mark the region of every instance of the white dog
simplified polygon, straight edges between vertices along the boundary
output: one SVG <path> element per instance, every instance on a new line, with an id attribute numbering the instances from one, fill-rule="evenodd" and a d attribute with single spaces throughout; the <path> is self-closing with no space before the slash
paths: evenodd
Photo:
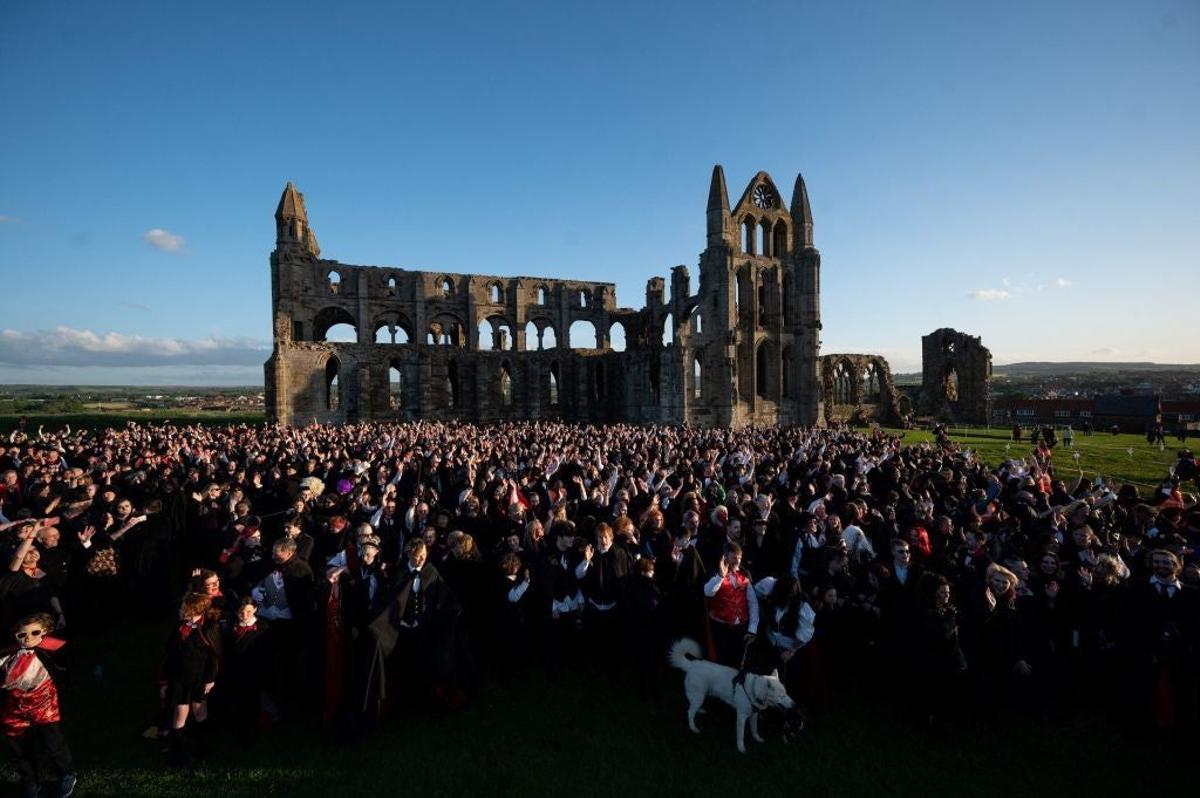
<path id="1" fill-rule="evenodd" d="M 674 642 L 668 654 L 671 665 L 685 672 L 685 690 L 688 701 L 688 725 L 693 732 L 700 733 L 694 719 L 708 695 L 717 697 L 735 709 L 737 717 L 736 735 L 738 751 L 745 753 L 744 732 L 748 720 L 755 741 L 764 742 L 758 731 L 758 715 L 761 710 L 773 707 L 791 709 L 794 705 L 776 671 L 766 676 L 748 673 L 740 684 L 733 684 L 737 671 L 730 667 L 702 659 L 700 646 L 693 640 L 684 638 Z"/>

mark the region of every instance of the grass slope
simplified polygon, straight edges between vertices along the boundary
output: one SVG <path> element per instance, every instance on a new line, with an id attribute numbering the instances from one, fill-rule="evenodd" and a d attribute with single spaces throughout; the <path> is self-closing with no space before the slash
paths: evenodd
<path id="1" fill-rule="evenodd" d="M 1057 475 L 1071 486 L 1072 480 L 1082 473 L 1091 480 L 1098 476 L 1112 479 L 1119 483 L 1128 481 L 1138 485 L 1143 492 L 1158 485 L 1175 463 L 1180 445 L 1172 438 L 1164 448 L 1148 444 L 1144 436 L 1129 434 L 1114 435 L 1097 433 L 1087 437 L 1077 431 L 1072 449 L 1060 443 L 1054 450 L 1052 461 Z M 1034 447 L 1026 440 L 1013 442 L 1008 430 L 955 428 L 949 431 L 952 442 L 972 451 L 986 463 L 994 466 L 1008 458 L 1024 457 L 1028 459 Z M 906 444 L 928 443 L 934 439 L 930 432 L 916 430 L 891 430 L 902 435 Z"/>
<path id="2" fill-rule="evenodd" d="M 152 719 L 161 628 L 127 628 L 108 641 L 81 644 L 80 660 L 65 700 L 67 734 L 81 768 L 81 796 L 273 796 L 388 795 L 589 796 L 830 795 L 996 796 L 999 782 L 1007 793 L 1031 795 L 1171 794 L 1183 770 L 1165 765 L 1162 750 L 1123 738 L 1109 723 L 1089 717 L 1054 723 L 1014 717 L 991 725 L 966 724 L 947 736 L 931 736 L 894 708 L 874 703 L 876 687 L 865 684 L 835 700 L 835 708 L 790 746 L 769 733 L 766 745 L 749 742 L 747 755 L 735 750 L 732 710 L 712 701 L 700 719 L 701 735 L 688 732 L 679 673 L 664 673 L 659 700 L 645 703 L 633 697 L 632 685 L 622 678 L 573 676 L 551 683 L 535 671 L 509 688 L 487 685 L 473 707 L 453 715 L 394 719 L 366 741 L 352 744 L 335 739 L 313 723 L 286 724 L 245 741 L 216 739 L 204 764 L 187 771 L 168 770 L 158 742 L 139 737 Z M 103 662 L 103 679 L 96 681 L 92 664 Z M 1148 769 L 1137 763 L 1163 762 Z"/>

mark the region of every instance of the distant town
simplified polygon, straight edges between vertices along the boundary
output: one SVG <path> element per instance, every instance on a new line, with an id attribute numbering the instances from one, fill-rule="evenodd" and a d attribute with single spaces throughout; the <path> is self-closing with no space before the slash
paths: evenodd
<path id="1" fill-rule="evenodd" d="M 1148 426 L 1160 424 L 1171 430 L 1183 427 L 1191 431 L 1200 430 L 1200 365 L 1176 365 L 1145 363 L 1037 363 L 1000 364 L 992 369 L 990 418 L 993 425 L 1070 425 L 1108 430 L 1115 426 L 1123 432 L 1144 432 Z M 0 385 L 0 416 L 55 416 L 81 414 L 145 414 L 160 417 L 163 412 L 178 411 L 183 415 L 228 413 L 244 419 L 264 411 L 264 392 L 262 386 L 199 387 L 189 386 L 72 386 Z M 896 384 L 900 389 L 920 383 L 920 374 L 896 374 Z"/>

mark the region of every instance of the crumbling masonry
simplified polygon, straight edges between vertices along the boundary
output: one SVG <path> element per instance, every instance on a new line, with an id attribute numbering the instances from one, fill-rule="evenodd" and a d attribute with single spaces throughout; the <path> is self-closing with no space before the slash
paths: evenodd
<path id="1" fill-rule="evenodd" d="M 922 337 L 922 377 L 921 398 L 922 412 L 936 418 L 971 424 L 987 424 L 989 419 L 990 385 L 992 370 L 991 353 L 982 343 L 980 338 L 948 328 L 942 328 Z"/>
<path id="2" fill-rule="evenodd" d="M 810 425 L 824 423 L 826 401 L 846 412 L 847 403 L 869 406 L 866 416 L 881 417 L 895 405 L 887 364 L 880 358 L 847 355 L 841 362 L 853 370 L 849 395 L 821 374 L 819 287 L 820 255 L 814 247 L 812 214 L 804 180 L 797 176 L 789 208 L 769 175 L 759 171 L 731 209 L 721 166 L 713 169 L 707 208 L 707 246 L 699 258 L 699 287 L 694 293 L 688 268 L 673 267 L 669 287 L 661 276 L 648 280 L 643 309 L 618 308 L 613 283 L 443 273 L 346 264 L 322 258 L 300 192 L 289 182 L 276 211 L 276 246 L 271 258 L 274 351 L 265 365 L 267 416 L 288 424 L 412 418 L 452 418 L 477 421 L 553 418 L 598 423 L 623 421 L 720 425 L 787 423 Z M 612 347 L 618 324 L 624 334 L 623 352 Z"/>

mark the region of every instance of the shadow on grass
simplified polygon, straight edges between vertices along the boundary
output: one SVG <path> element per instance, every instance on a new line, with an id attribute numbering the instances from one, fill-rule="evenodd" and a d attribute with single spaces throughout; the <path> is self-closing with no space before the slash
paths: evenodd
<path id="1" fill-rule="evenodd" d="M 747 740 L 747 754 L 735 751 L 733 711 L 711 700 L 700 719 L 701 735 L 688 732 L 679 673 L 663 672 L 658 701 L 639 702 L 626 678 L 577 674 L 549 683 L 535 670 L 509 688 L 487 685 L 470 708 L 452 715 L 395 717 L 365 741 L 349 743 L 309 722 L 286 724 L 243 740 L 215 732 L 205 759 L 191 770 L 169 770 L 159 741 L 142 739 L 140 732 L 154 721 L 157 658 L 166 627 L 141 626 L 77 646 L 79 663 L 65 696 L 66 732 L 81 768 L 81 795 L 142 796 L 241 796 L 422 795 L 552 796 L 719 795 L 749 791 L 759 795 L 995 795 L 998 783 L 1009 793 L 1036 795 L 1168 794 L 1178 774 L 1160 766 L 1147 769 L 1133 763 L 1164 760 L 1145 744 L 1125 740 L 1108 722 L 1090 717 L 1057 724 L 1016 716 L 987 727 L 964 722 L 953 735 L 930 736 L 901 711 L 876 702 L 864 689 L 840 697 L 833 712 L 818 717 L 800 740 L 785 745 L 764 721 L 765 745 Z"/>

